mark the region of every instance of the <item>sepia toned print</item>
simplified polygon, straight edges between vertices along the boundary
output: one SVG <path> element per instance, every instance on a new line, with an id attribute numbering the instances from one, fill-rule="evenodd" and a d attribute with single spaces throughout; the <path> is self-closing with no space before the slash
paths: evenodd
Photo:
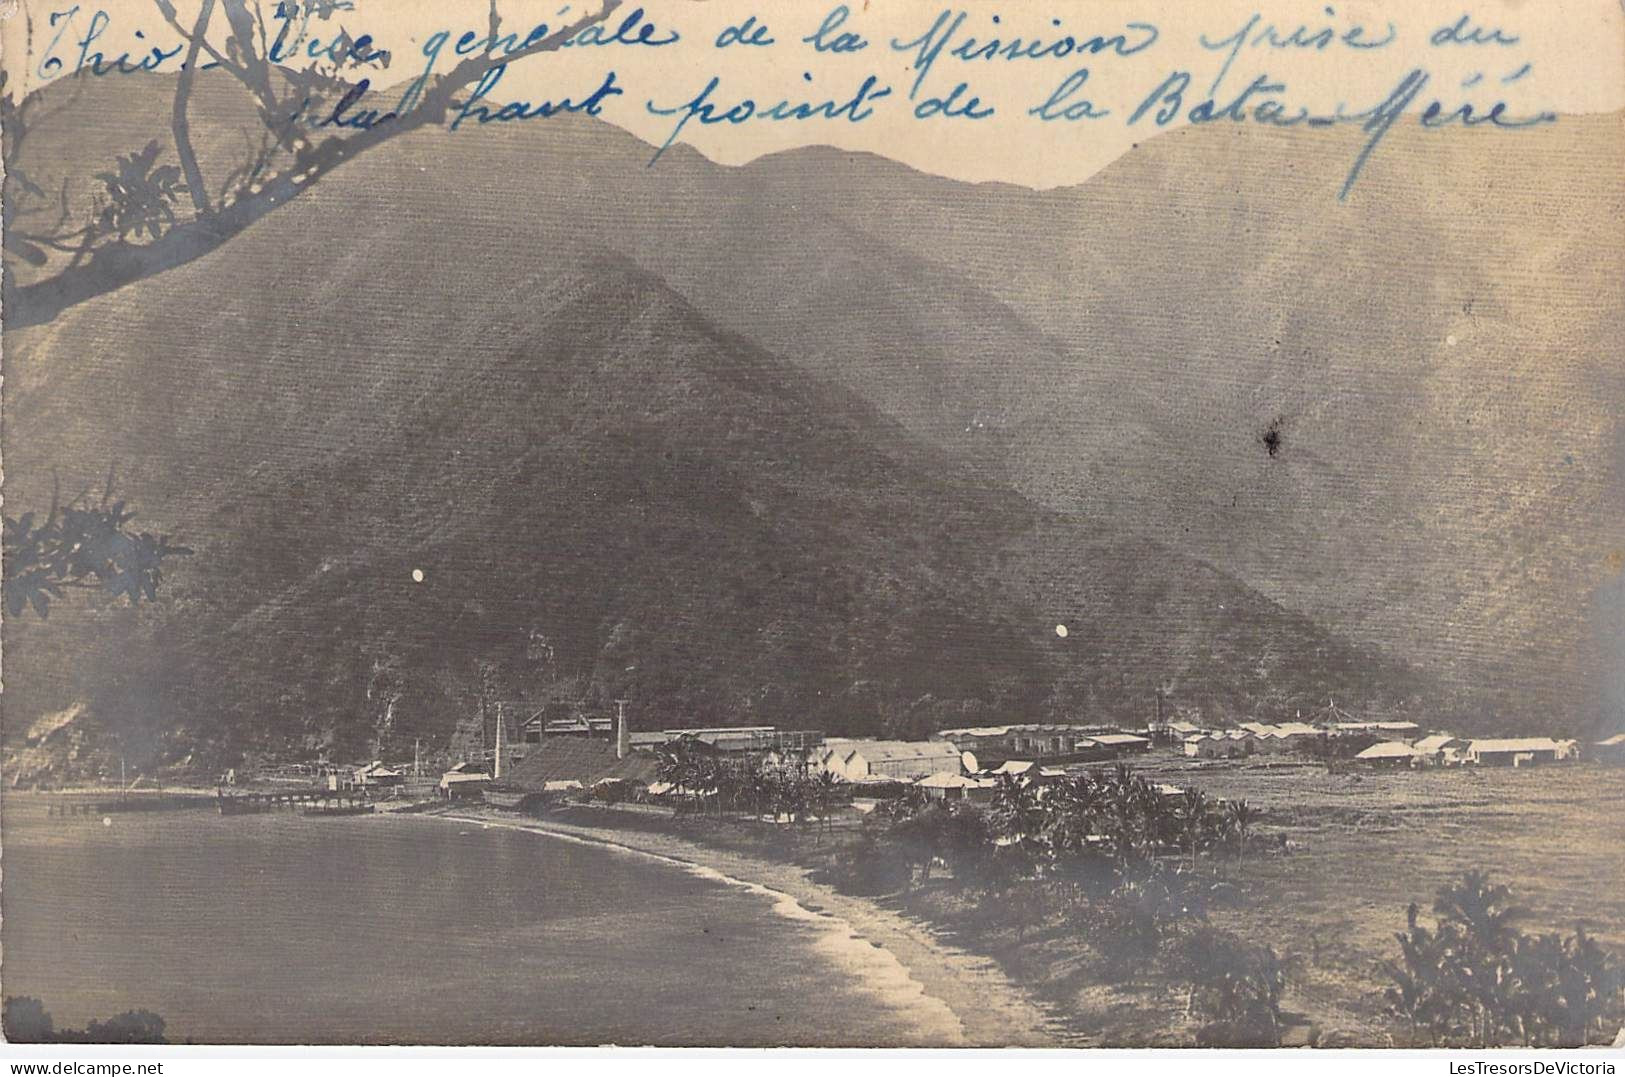
<path id="1" fill-rule="evenodd" d="M 3 951 L 4 1036 L 14 1043 L 1453 1048 L 1618 1046 L 1625 1023 L 1625 273 L 1625 15 L 1616 3 L 1444 6 L 889 3 L 560 5 L 111 0 L 17 5 L 5 29 Z"/>

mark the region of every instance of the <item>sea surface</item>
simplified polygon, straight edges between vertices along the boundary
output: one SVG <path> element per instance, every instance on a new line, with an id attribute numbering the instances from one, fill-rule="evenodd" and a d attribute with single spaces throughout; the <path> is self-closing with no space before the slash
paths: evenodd
<path id="1" fill-rule="evenodd" d="M 206 810 L 49 819 L 39 797 L 7 796 L 3 805 L 0 899 L 0 991 L 40 998 L 60 1028 L 135 1008 L 163 1015 L 173 1042 L 754 1045 L 938 1045 L 959 1043 L 959 1021 L 886 952 L 855 936 L 844 922 L 804 909 L 784 895 L 652 858 L 506 828 L 427 817 L 308 818 L 294 813 L 223 817 Z"/>

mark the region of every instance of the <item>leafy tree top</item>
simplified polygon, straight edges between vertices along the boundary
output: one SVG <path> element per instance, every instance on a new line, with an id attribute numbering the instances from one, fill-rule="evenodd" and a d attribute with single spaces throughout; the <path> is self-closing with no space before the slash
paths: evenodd
<path id="1" fill-rule="evenodd" d="M 169 535 L 134 529 L 135 514 L 123 500 L 111 501 L 110 490 L 97 505 L 53 505 L 42 520 L 30 511 L 16 518 L 3 518 L 3 591 L 5 612 L 14 618 L 30 607 L 42 618 L 47 618 L 52 603 L 75 589 L 98 591 L 113 599 L 127 598 L 133 606 L 156 597 L 166 563 L 193 551 L 175 543 Z"/>

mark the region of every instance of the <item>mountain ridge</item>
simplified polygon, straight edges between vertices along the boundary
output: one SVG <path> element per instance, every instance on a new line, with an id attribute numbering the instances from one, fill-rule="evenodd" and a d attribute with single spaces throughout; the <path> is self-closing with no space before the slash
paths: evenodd
<path id="1" fill-rule="evenodd" d="M 483 353 L 480 331 L 442 303 L 431 318 L 415 308 L 425 293 L 469 297 L 518 285 L 492 267 L 535 264 L 540 275 L 565 272 L 610 250 L 661 278 L 708 323 L 787 358 L 814 381 L 880 407 L 863 426 L 869 440 L 985 487 L 1010 482 L 1031 499 L 1019 511 L 1040 522 L 1059 512 L 1056 541 L 1077 541 L 1077 527 L 1131 583 L 1165 554 L 1177 568 L 1149 570 L 1186 583 L 1208 571 L 1197 562 L 1213 560 L 1217 580 L 1263 586 L 1267 601 L 1255 609 L 1260 620 L 1323 642 L 1335 638 L 1314 626 L 1317 617 L 1364 640 L 1363 649 L 1318 642 L 1335 650 L 1332 666 L 1363 662 L 1413 689 L 1420 682 L 1369 646 L 1374 640 L 1406 654 L 1410 636 L 1444 624 L 1406 573 L 1342 578 L 1359 561 L 1345 554 L 1291 557 L 1292 546 L 1343 526 L 1325 500 L 1341 490 L 1361 494 L 1361 475 L 1340 459 L 1348 434 L 1340 428 L 1320 443 L 1305 435 L 1328 404 L 1294 385 L 1299 371 L 1287 363 L 1254 378 L 1238 365 L 1229 381 L 1257 397 L 1240 425 L 1225 419 L 1221 441 L 1206 433 L 1212 422 L 1164 398 L 1201 400 L 1204 383 L 1162 352 L 1177 349 L 1177 325 L 1165 317 L 1137 319 L 1114 309 L 1114 299 L 1134 289 L 1135 264 L 1149 273 L 1166 260 L 1159 254 L 1081 274 L 1055 253 L 1017 264 L 988 239 L 1025 216 L 1066 223 L 1069 198 L 1121 203 L 1121 189 L 1173 168 L 1183 149 L 1118 162 L 1129 176 L 1050 192 L 1007 191 L 1001 201 L 919 174 L 897 180 L 904 167 L 859 160 L 849 181 L 819 160 L 853 156 L 811 149 L 724 171 L 691 153 L 668 155 L 655 170 L 626 170 L 636 140 L 577 117 L 500 139 L 480 133 L 419 137 L 373 152 L 303 196 L 310 231 L 350 237 L 336 249 L 307 244 L 299 263 L 315 318 L 295 306 L 273 304 L 270 324 L 257 297 L 220 287 L 212 304 L 165 300 L 169 286 L 205 292 L 226 274 L 167 274 L 69 318 L 70 325 L 21 333 L 22 370 L 8 369 L 8 412 L 18 403 L 34 429 L 71 442 L 87 473 L 102 474 L 106 457 L 131 461 L 126 480 L 158 495 L 140 504 L 149 511 L 206 512 L 243 472 L 268 485 L 305 483 L 329 460 L 350 457 L 372 428 L 354 418 L 372 409 L 393 418 L 449 389 L 429 350 L 375 339 L 358 321 L 322 312 L 322 305 L 348 303 L 380 324 L 400 326 L 400 336 L 435 341 L 457 355 Z M 1463 562 L 1491 579 L 1457 601 L 1476 618 L 1457 635 L 1473 652 L 1454 670 L 1449 639 L 1434 649 L 1428 663 L 1451 683 L 1425 691 L 1431 705 L 1505 725 L 1557 721 L 1571 727 L 1595 712 L 1573 683 L 1597 676 L 1598 659 L 1568 661 L 1538 693 L 1512 683 L 1551 657 L 1552 646 L 1538 645 L 1503 678 L 1511 704 L 1498 708 L 1472 703 L 1464 689 L 1528 630 L 1493 636 L 1481 626 L 1509 616 L 1539 626 L 1566 615 L 1540 612 L 1539 603 L 1574 591 L 1561 579 L 1531 593 L 1496 583 L 1495 572 L 1519 573 L 1518 551 L 1479 546 Z M 94 363 L 66 379 L 52 364 L 111 344 L 145 356 L 166 350 L 165 326 L 191 318 L 197 333 L 255 342 L 239 360 L 264 364 L 259 372 L 204 367 L 219 383 L 190 403 L 177 400 L 178 375 L 126 384 Z M 1182 662 L 1207 644 L 1223 644 L 1226 627 L 1134 587 L 1111 589 L 1104 570 L 1077 587 L 1077 594 L 1109 595 L 1127 619 L 1148 609 L 1165 613 L 1147 620 L 1178 637 Z M 1408 477 L 1371 504 L 1390 527 L 1435 496 L 1426 477 L 1462 447 L 1440 434 Z M 19 441 L 8 429 L 8 473 L 24 493 L 40 494 L 58 445 L 41 436 Z M 1007 541 L 1001 557 L 1044 585 L 1029 586 L 1021 604 L 1067 591 L 1064 564 Z M 132 403 L 156 413 L 181 408 L 170 443 L 153 434 L 86 429 Z M 1149 339 L 1136 365 L 1112 356 L 1080 383 L 1070 349 L 1081 339 L 1118 342 Z M 1617 471 L 1588 444 L 1575 495 L 1587 506 L 1619 480 Z M 1269 685 L 1213 668 L 1200 676 L 1230 710 Z M 1310 355 L 1315 328 L 1282 305 L 1276 350 Z M 1122 653 L 1111 660 L 1134 671 L 1136 699 L 1173 674 L 1146 668 L 1172 654 L 1140 640 L 1154 658 L 1136 663 Z M 233 240 L 248 253 L 224 255 L 228 264 L 253 266 L 282 259 L 277 241 Z M 376 352 L 389 377 L 360 363 L 312 365 L 322 347 Z M 923 229 L 929 214 L 973 204 L 991 221 Z M 249 409 L 241 446 L 220 441 L 222 402 Z M 1563 557 L 1579 562 L 1595 557 L 1597 526 L 1583 519 Z M 530 214 L 513 215 L 515 186 L 469 187 L 468 169 L 516 179 Z M 1383 198 L 1403 176 L 1402 154 L 1363 179 Z M 1351 617 L 1304 600 L 1283 608 L 1278 599 L 1307 591 L 1353 601 Z M 1538 520 L 1556 496 L 1548 489 L 1507 505 Z M 300 227 L 280 214 L 257 226 L 254 234 L 291 236 Z M 1044 273 L 1089 281 L 1086 295 L 1065 297 Z M 155 437 L 173 472 L 140 466 Z M 1590 437 L 1603 445 L 1618 425 L 1592 416 Z M 462 170 L 422 164 L 455 147 Z M 1480 419 L 1479 405 L 1458 391 L 1465 424 Z M 356 287 L 383 267 L 396 284 Z M 1125 534 L 1125 519 L 1160 540 L 1152 544 Z M 1179 197 L 1175 221 L 1207 204 Z M 1273 544 L 1244 537 L 1286 523 Z M 427 235 L 438 237 L 433 268 L 422 264 Z M 1258 482 L 1276 504 L 1262 515 L 1255 502 Z M 1152 139 L 1146 150 L 1175 146 L 1183 132 Z M 1054 602 L 1046 612 L 1059 624 L 1076 614 Z M 1473 388 L 1476 367 L 1460 366 L 1457 383 Z M 1606 608 L 1595 612 L 1599 641 L 1608 638 Z M 1313 476 L 1282 483 L 1283 464 Z M 1278 209 L 1246 224 L 1256 230 L 1281 217 Z M 1552 393 L 1551 422 L 1561 422 L 1562 393 Z M 1369 536 L 1356 532 L 1341 547 L 1356 552 Z M 1480 299 L 1480 314 L 1506 304 L 1490 295 Z M 204 450 L 225 457 L 205 468 L 195 458 Z M 1207 363 L 1220 370 L 1223 345 L 1214 343 Z M 274 273 L 260 272 L 259 288 L 275 290 Z M 1099 699 L 1108 690 L 1094 682 L 1079 689 Z M 1405 407 L 1395 407 L 1391 429 L 1403 428 Z M 1556 646 L 1570 646 L 1577 636 L 1566 628 Z M 1372 694 L 1392 702 L 1410 690 Z M 1282 392 L 1304 406 L 1280 408 Z M 1387 622 L 1360 610 L 1393 611 Z M 1358 371 L 1345 356 L 1332 369 Z M 944 235 L 958 231 L 964 242 L 945 244 Z M 1245 486 L 1225 477 L 1255 473 Z M 1597 316 L 1614 316 L 1605 296 Z M 1482 403 L 1491 409 L 1504 404 L 1492 394 Z M 1191 483 L 1168 481 L 1188 470 Z M 1475 454 L 1459 465 L 1470 475 Z M 116 322 L 128 340 L 111 337 Z"/>

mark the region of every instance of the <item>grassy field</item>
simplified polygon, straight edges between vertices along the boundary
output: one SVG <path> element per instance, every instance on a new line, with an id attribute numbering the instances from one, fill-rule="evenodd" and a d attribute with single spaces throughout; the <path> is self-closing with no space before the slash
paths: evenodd
<path id="1" fill-rule="evenodd" d="M 1135 760 L 1135 769 L 1150 778 L 1229 799 L 1244 798 L 1265 810 L 1254 851 L 1242 863 L 1229 856 L 1203 859 L 1227 896 L 1209 911 L 1209 923 L 1276 950 L 1290 975 L 1284 1006 L 1301 1029 L 1313 1028 L 1321 1042 L 1391 1046 L 1400 1027 L 1383 1013 L 1384 964 L 1398 956 L 1394 934 L 1404 928 L 1406 906 L 1414 900 L 1427 917 L 1435 890 L 1472 867 L 1489 870 L 1530 910 L 1524 930 L 1572 932 L 1580 922 L 1622 956 L 1625 948 L 1625 769 L 1576 764 L 1529 769 L 1468 769 L 1330 774 L 1320 765 L 1244 762 L 1195 763 L 1166 752 Z M 1018 928 L 1006 908 L 976 899 L 939 880 L 878 900 L 931 926 L 942 937 L 994 960 L 1045 1003 L 1078 1042 L 1115 1046 L 1189 1045 L 1196 1031 L 1183 986 L 1156 975 L 1106 976 L 1097 942 L 1059 917 Z M 745 853 L 824 868 L 856 837 L 699 819 L 676 820 L 661 812 L 580 808 L 564 813 L 597 825 L 670 831 Z"/>
<path id="2" fill-rule="evenodd" d="M 1252 857 L 1244 866 L 1220 868 L 1240 888 L 1241 902 L 1213 913 L 1214 924 L 1275 947 L 1295 972 L 1288 1004 L 1321 1024 L 1356 1030 L 1367 1043 L 1386 1033 L 1379 998 L 1388 981 L 1381 965 L 1397 953 L 1393 935 L 1404 927 L 1404 907 L 1415 900 L 1426 915 L 1437 887 L 1477 866 L 1509 885 L 1529 913 L 1524 930 L 1572 932 L 1581 923 L 1617 953 L 1625 953 L 1625 768 L 1578 764 L 1519 769 L 1487 768 L 1330 774 L 1322 767 L 1214 763 L 1195 768 L 1178 758 L 1151 757 L 1139 767 L 1146 775 L 1225 798 L 1245 798 L 1267 810 L 1261 835 L 1282 834 L 1290 844 L 1286 854 Z"/>

